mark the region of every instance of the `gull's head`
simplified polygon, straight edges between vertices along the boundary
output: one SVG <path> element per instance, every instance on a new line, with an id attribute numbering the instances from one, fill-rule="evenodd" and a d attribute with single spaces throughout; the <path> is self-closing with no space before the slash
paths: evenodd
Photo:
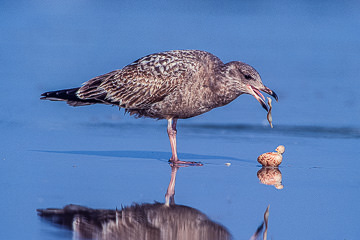
<path id="1" fill-rule="evenodd" d="M 265 98 L 261 92 L 261 91 L 266 93 L 274 97 L 278 102 L 278 98 L 275 92 L 268 88 L 263 84 L 260 76 L 258 72 L 254 68 L 247 64 L 242 62 L 236 61 L 225 64 L 226 68 L 226 75 L 225 73 L 227 79 L 234 82 L 236 87 L 240 94 L 245 93 L 249 94 L 255 97 L 255 98 L 262 106 L 267 112 L 268 108 L 265 102 Z"/>

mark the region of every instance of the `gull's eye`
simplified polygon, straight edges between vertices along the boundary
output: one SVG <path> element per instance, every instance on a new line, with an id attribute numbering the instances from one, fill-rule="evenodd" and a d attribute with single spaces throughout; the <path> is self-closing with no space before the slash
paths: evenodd
<path id="1" fill-rule="evenodd" d="M 248 80 L 252 78 L 250 75 L 244 75 L 245 79 L 249 79 Z"/>

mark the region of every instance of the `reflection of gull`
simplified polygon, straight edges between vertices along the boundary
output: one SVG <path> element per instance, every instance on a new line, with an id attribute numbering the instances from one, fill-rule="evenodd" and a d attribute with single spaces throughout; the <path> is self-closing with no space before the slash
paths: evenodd
<path id="1" fill-rule="evenodd" d="M 263 240 L 267 240 L 268 223 L 269 212 L 269 208 L 270 206 L 269 204 L 264 214 L 264 220 L 260 226 L 258 228 L 254 234 L 250 239 L 251 240 L 255 240 L 260 239 L 260 236 L 262 231 L 265 225 L 265 228 L 263 234 Z"/>
<path id="2" fill-rule="evenodd" d="M 171 167 L 172 171 L 171 172 L 171 177 L 169 185 L 167 191 L 165 195 L 165 205 L 168 206 L 171 204 L 171 205 L 175 205 L 175 201 L 174 197 L 175 193 L 175 188 L 176 174 L 179 167 L 175 165 Z"/>
<path id="3" fill-rule="evenodd" d="M 278 168 L 266 167 L 262 167 L 257 173 L 257 175 L 258 177 L 261 182 L 262 183 L 266 185 L 272 185 L 276 188 L 278 189 L 282 189 L 283 188 L 282 181 L 282 175 L 279 169 Z"/>
<path id="4" fill-rule="evenodd" d="M 196 209 L 186 206 L 180 205 L 176 205 L 174 200 L 176 175 L 179 168 L 177 164 L 172 166 L 170 182 L 165 197 L 165 204 L 160 203 L 150 204 L 134 204 L 129 207 L 124 207 L 120 210 L 93 209 L 77 205 L 70 204 L 61 209 L 50 208 L 37 210 L 40 216 L 56 224 L 64 226 L 73 230 L 74 235 L 74 239 L 88 239 L 111 240 L 119 239 L 124 240 L 183 240 L 187 239 L 196 240 L 223 240 L 232 239 L 232 237 L 226 228 L 221 225 L 210 220 L 207 216 Z M 268 216 L 268 207 L 264 216 L 264 220 L 251 238 L 251 240 L 260 239 L 262 231 L 264 240 L 266 240 Z"/>
<path id="5" fill-rule="evenodd" d="M 160 203 L 153 204 L 135 204 L 129 207 L 126 207 L 120 210 L 106 210 L 92 209 L 76 205 L 68 205 L 62 209 L 49 209 L 39 210 L 40 216 L 44 217 L 53 222 L 59 224 L 72 228 L 76 238 L 101 239 L 107 239 L 138 240 L 145 239 L 149 240 L 194 239 L 215 239 L 219 240 L 224 239 L 231 239 L 229 232 L 222 226 L 212 221 L 205 215 L 199 211 L 190 207 L 179 205 L 166 206 Z"/>
<path id="6" fill-rule="evenodd" d="M 176 133 L 177 120 L 189 118 L 208 112 L 214 108 L 224 106 L 243 94 L 249 94 L 254 96 L 267 111 L 268 109 L 261 91 L 271 95 L 277 100 L 277 95 L 263 84 L 259 73 L 251 66 L 239 61 L 233 61 L 225 64 L 217 57 L 207 52 L 196 50 L 177 50 L 152 54 L 139 59 L 123 68 L 94 78 L 84 83 L 82 87 L 42 93 L 42 99 L 61 101 L 65 101 L 72 106 L 79 106 L 95 104 L 99 103 L 113 105 L 123 108 L 132 115 L 134 114 L 139 117 L 148 117 L 158 119 L 167 119 L 168 123 L 167 131 L 171 145 L 172 155 L 169 161 L 180 163 L 177 154 Z"/>
<path id="7" fill-rule="evenodd" d="M 125 207 L 120 210 L 115 210 L 93 209 L 76 205 L 68 205 L 61 209 L 39 209 L 38 212 L 40 216 L 45 218 L 54 223 L 68 227 L 72 229 L 76 238 L 101 239 L 106 239 L 113 240 L 117 239 L 126 240 L 173 240 L 171 239 L 183 240 L 187 239 L 220 240 L 231 239 L 231 235 L 226 228 L 210 220 L 207 216 L 196 209 L 187 206 L 179 205 L 175 205 L 174 197 L 175 191 L 175 180 L 178 167 L 172 165 L 172 170 L 171 179 L 165 197 L 165 204 L 160 203 L 150 204 L 134 204 L 129 207 Z"/>

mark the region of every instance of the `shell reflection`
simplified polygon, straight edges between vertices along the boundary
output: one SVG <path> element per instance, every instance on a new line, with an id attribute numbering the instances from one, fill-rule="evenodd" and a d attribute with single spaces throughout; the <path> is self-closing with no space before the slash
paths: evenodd
<path id="1" fill-rule="evenodd" d="M 281 171 L 277 168 L 267 167 L 263 167 L 257 172 L 257 176 L 262 184 L 268 185 L 272 185 L 276 188 L 279 189 L 283 189 L 284 186 L 282 184 L 282 176 Z"/>

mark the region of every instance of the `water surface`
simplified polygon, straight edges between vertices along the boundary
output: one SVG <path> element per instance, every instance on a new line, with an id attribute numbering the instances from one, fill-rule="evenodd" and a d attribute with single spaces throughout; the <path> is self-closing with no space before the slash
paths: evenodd
<path id="1" fill-rule="evenodd" d="M 224 61 L 241 60 L 254 66 L 260 73 L 265 84 L 279 94 L 279 103 L 273 102 L 273 129 L 269 128 L 265 112 L 252 96 L 241 96 L 229 105 L 191 119 L 180 120 L 178 124 L 178 148 L 180 159 L 203 162 L 205 166 L 180 168 L 177 173 L 175 203 L 195 209 L 226 229 L 234 239 L 249 239 L 263 220 L 264 211 L 270 204 L 268 237 L 272 239 L 357 239 L 360 183 L 359 173 L 360 101 L 358 94 L 359 58 L 359 4 L 355 1 L 326 1 L 290 3 L 286 1 L 226 1 L 221 3 L 205 1 L 176 3 L 145 1 L 100 2 L 92 1 L 31 1 L 2 1 L 0 5 L 1 80 L 0 109 L 0 180 L 2 213 L 0 239 L 72 239 L 73 233 L 69 230 L 53 225 L 37 216 L 36 208 L 61 208 L 68 204 L 76 204 L 96 209 L 112 209 L 144 203 L 164 202 L 172 170 L 167 162 L 171 154 L 164 121 L 131 118 L 115 107 L 95 106 L 73 108 L 61 103 L 38 100 L 43 91 L 75 87 L 95 76 L 120 68 L 146 54 L 173 49 L 200 49 L 214 53 Z M 285 145 L 284 161 L 276 175 L 281 174 L 283 189 L 262 183 L 257 175 L 261 168 L 255 159 L 260 153 L 274 150 L 279 143 Z"/>

